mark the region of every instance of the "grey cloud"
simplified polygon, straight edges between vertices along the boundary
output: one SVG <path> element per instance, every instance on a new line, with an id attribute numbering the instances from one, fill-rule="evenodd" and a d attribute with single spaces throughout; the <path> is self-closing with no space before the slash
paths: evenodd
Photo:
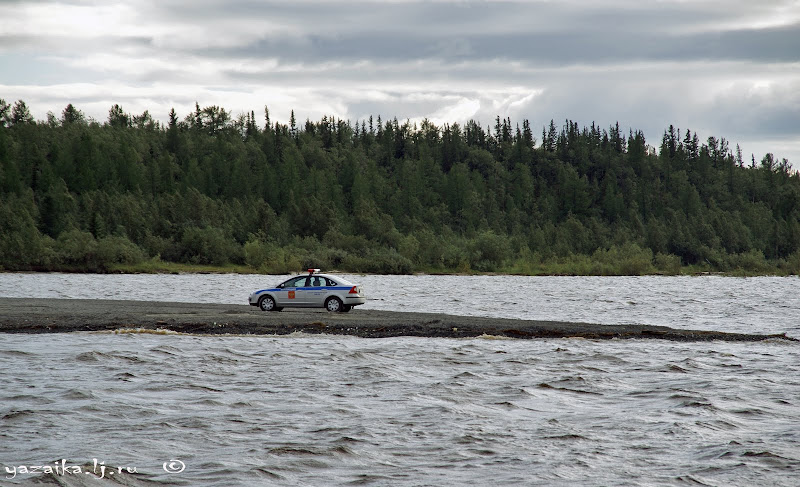
<path id="1" fill-rule="evenodd" d="M 95 43 L 105 48 L 129 45 L 152 48 L 152 55 L 158 56 L 163 47 L 154 41 L 153 27 L 162 27 L 159 36 L 170 36 L 169 30 L 195 29 L 197 48 L 169 46 L 171 50 L 201 57 L 256 59 L 275 56 L 286 63 L 327 61 L 439 59 L 443 62 L 496 59 L 556 65 L 583 64 L 601 64 L 613 62 L 715 59 L 744 59 L 762 62 L 792 62 L 800 60 L 800 24 L 777 28 L 725 30 L 718 27 L 785 5 L 781 2 L 761 2 L 755 7 L 747 2 L 727 2 L 728 9 L 715 2 L 641 4 L 614 7 L 594 2 L 578 3 L 476 3 L 472 2 L 374 3 L 303 2 L 269 3 L 239 0 L 230 2 L 155 2 L 136 10 L 137 18 L 130 20 L 141 26 L 141 36 L 103 40 Z M 57 51 L 60 45 L 66 50 L 89 47 L 79 40 L 55 39 L 44 33 L 38 36 L 0 41 L 0 46 L 46 46 Z M 236 47 L 215 47 L 215 38 L 237 27 L 251 34 L 251 39 Z M 282 26 L 278 33 L 267 27 L 274 24 Z"/>
<path id="2" fill-rule="evenodd" d="M 771 136 L 797 136 L 800 132 L 800 80 L 775 87 L 766 87 L 754 93 L 750 90 L 742 89 L 735 90 L 725 96 L 718 97 L 709 104 L 709 112 L 731 136 L 750 136 L 754 135 Z"/>
<path id="3" fill-rule="evenodd" d="M 717 2 L 668 3 L 628 3 L 616 5 L 611 2 L 400 2 L 257 2 L 240 0 L 232 2 L 191 2 L 179 1 L 154 3 L 151 8 L 154 16 L 173 22 L 192 23 L 213 22 L 222 19 L 247 21 L 270 20 L 277 19 L 295 27 L 298 34 L 326 34 L 334 36 L 346 33 L 357 34 L 372 32 L 420 34 L 434 29 L 445 36 L 472 28 L 476 32 L 516 32 L 534 30 L 549 32 L 573 29 L 604 31 L 610 28 L 637 31 L 670 30 L 705 24 L 711 19 L 717 24 L 766 12 L 786 4 L 786 2 L 761 2 L 727 1 L 723 7 Z"/>
<path id="4" fill-rule="evenodd" d="M 668 53 L 675 59 L 698 58 L 726 60 L 736 59 L 763 62 L 795 62 L 800 61 L 800 24 L 795 24 L 790 26 L 777 28 L 737 30 L 718 33 L 705 33 L 681 39 L 680 47 Z"/>
<path id="5" fill-rule="evenodd" d="M 330 38 L 323 35 L 310 35 L 301 43 L 278 39 L 264 39 L 239 48 L 193 50 L 194 55 L 250 58 L 277 57 L 285 62 L 301 59 L 307 62 L 377 60 L 439 59 L 444 62 L 500 59 L 552 65 L 591 64 L 643 61 L 744 60 L 759 62 L 800 62 L 800 24 L 781 28 L 734 31 L 677 36 L 663 33 L 635 34 L 623 31 L 614 31 L 606 33 L 582 32 L 542 33 L 536 32 L 499 35 L 463 35 L 444 38 L 434 33 L 406 38 L 386 36 L 341 36 Z"/>
<path id="6" fill-rule="evenodd" d="M 69 83 L 83 81 L 100 89 L 110 81 L 130 90 L 87 94 L 68 101 L 108 100 L 141 108 L 147 100 L 193 106 L 196 96 L 221 94 L 213 101 L 198 99 L 199 103 L 220 103 L 235 111 L 241 108 L 224 100 L 234 91 L 242 109 L 257 110 L 264 104 L 280 103 L 280 111 L 294 108 L 302 119 L 335 109 L 330 115 L 357 118 L 381 114 L 386 118 L 418 118 L 443 113 L 466 100 L 478 107 L 472 113 L 485 127 L 498 115 L 530 120 L 534 127 L 568 118 L 585 125 L 595 121 L 603 128 L 619 120 L 621 126 L 644 130 L 650 142 L 655 144 L 669 124 L 735 140 L 797 137 L 800 132 L 800 93 L 800 24 L 762 27 L 799 9 L 796 1 L 747 1 L 637 2 L 621 0 L 570 2 L 330 2 L 316 1 L 264 2 L 252 0 L 151 0 L 119 3 L 134 11 L 121 31 L 137 35 L 87 39 L 35 35 L 11 37 L 0 28 L 0 53 L 51 59 L 39 68 L 29 63 L 13 77 L 4 72 L 0 84 L 55 85 L 65 72 Z M 102 54 L 121 67 L 128 61 L 134 68 L 118 73 L 103 65 L 105 57 L 84 62 L 84 56 Z M 65 99 L 42 88 L 46 110 L 67 105 Z M 754 94 L 747 91 L 760 77 L 774 84 L 767 90 Z M 269 96 L 271 86 L 284 91 L 274 102 Z M 60 3 L 108 5 L 104 2 L 74 0 Z M 721 95 L 719 86 L 741 84 Z M 4 3 L 12 8 L 28 2 Z M 65 59 L 64 68 L 52 59 Z"/>

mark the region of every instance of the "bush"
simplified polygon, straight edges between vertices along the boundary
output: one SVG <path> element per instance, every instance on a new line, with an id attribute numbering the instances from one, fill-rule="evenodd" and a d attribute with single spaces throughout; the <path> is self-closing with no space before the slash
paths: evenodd
<path id="1" fill-rule="evenodd" d="M 726 270 L 739 270 L 754 273 L 767 273 L 774 269 L 766 260 L 763 252 L 754 249 L 744 253 L 728 255 L 725 260 Z"/>
<path id="2" fill-rule="evenodd" d="M 245 262 L 250 266 L 262 273 L 271 274 L 285 274 L 298 272 L 304 269 L 301 259 L 296 250 L 290 252 L 280 247 L 273 242 L 265 242 L 254 238 L 247 242 L 244 247 Z"/>
<path id="3" fill-rule="evenodd" d="M 0 265 L 6 269 L 13 270 L 22 270 L 34 267 L 49 267 L 57 257 L 54 249 L 55 243 L 49 236 L 42 235 L 36 227 L 33 217 L 22 205 L 16 206 L 0 202 L 0 251 Z"/>
<path id="4" fill-rule="evenodd" d="M 91 270 L 97 270 L 99 266 L 97 251 L 97 242 L 92 234 L 74 228 L 59 234 L 57 241 L 57 253 L 59 261 L 69 266 L 78 266 Z"/>
<path id="5" fill-rule="evenodd" d="M 456 269 L 462 272 L 466 272 L 470 270 L 470 265 L 467 251 L 460 246 L 454 243 L 447 243 L 441 250 L 441 265 L 449 269 Z"/>
<path id="6" fill-rule="evenodd" d="M 443 250 L 444 246 L 441 237 L 437 236 L 430 229 L 426 228 L 417 232 L 416 231 L 414 236 L 418 243 L 418 257 L 414 260 L 421 265 L 426 266 L 441 267 L 443 264 Z"/>
<path id="7" fill-rule="evenodd" d="M 793 253 L 786 258 L 781 264 L 781 268 L 788 274 L 796 275 L 800 275 L 800 250 Z"/>
<path id="8" fill-rule="evenodd" d="M 110 264 L 138 264 L 145 259 L 144 251 L 125 237 L 119 236 L 107 236 L 97 241 L 97 245 L 96 249 L 98 261 L 101 266 L 106 266 Z"/>
<path id="9" fill-rule="evenodd" d="M 270 252 L 270 248 L 268 244 L 258 239 L 252 239 L 245 243 L 243 248 L 245 259 L 245 263 L 249 266 L 255 269 L 259 269 L 269 261 Z"/>
<path id="10" fill-rule="evenodd" d="M 351 253 L 364 254 L 372 245 L 368 239 L 360 235 L 346 235 L 336 230 L 329 230 L 323 238 L 324 245 L 330 248 L 337 248 Z"/>
<path id="11" fill-rule="evenodd" d="M 676 275 L 681 273 L 681 260 L 679 256 L 669 254 L 657 253 L 654 259 L 655 266 L 662 274 L 671 275 Z"/>
<path id="12" fill-rule="evenodd" d="M 230 262 L 243 261 L 242 249 L 231 239 L 227 238 L 219 228 L 211 227 L 200 228 L 196 227 L 189 227 L 184 232 L 180 242 L 182 261 L 197 264 L 223 265 Z"/>
<path id="13" fill-rule="evenodd" d="M 475 238 L 468 243 L 469 257 L 469 261 L 472 268 L 481 271 L 497 271 L 510 256 L 510 245 L 507 238 L 497 235 L 491 231 L 486 231 L 481 233 Z"/>
<path id="14" fill-rule="evenodd" d="M 516 259 L 510 269 L 510 272 L 516 274 L 533 275 L 540 274 L 542 267 L 542 256 L 537 252 L 532 252 L 527 245 L 523 245 L 520 250 Z"/>
<path id="15" fill-rule="evenodd" d="M 634 243 L 623 245 L 617 257 L 620 259 L 620 272 L 624 275 L 643 275 L 651 272 L 652 268 L 653 252 L 648 248 L 642 248 Z"/>
<path id="16" fill-rule="evenodd" d="M 413 262 L 419 262 L 419 256 L 420 242 L 412 235 L 406 235 L 400 239 L 398 246 L 398 252 L 404 257 Z"/>
<path id="17" fill-rule="evenodd" d="M 379 250 L 370 252 L 365 256 L 346 255 L 343 262 L 345 269 L 354 272 L 381 274 L 410 274 L 413 269 L 413 265 L 410 260 L 400 255 L 395 250 Z"/>
<path id="18" fill-rule="evenodd" d="M 169 239 L 154 235 L 146 235 L 141 244 L 148 256 L 153 257 L 157 257 L 165 260 L 174 262 L 180 260 L 180 251 L 177 244 Z"/>
<path id="19" fill-rule="evenodd" d="M 597 261 L 593 261 L 590 257 L 584 254 L 572 254 L 560 259 L 557 268 L 556 274 L 575 275 L 607 275 L 613 273 L 601 263 Z"/>
<path id="20" fill-rule="evenodd" d="M 612 275 L 640 275 L 648 273 L 652 271 L 653 254 L 649 248 L 642 248 L 634 243 L 629 243 L 620 247 L 616 246 L 612 246 L 607 250 L 596 250 L 592 256 L 592 259 L 596 265 L 593 274 Z"/>

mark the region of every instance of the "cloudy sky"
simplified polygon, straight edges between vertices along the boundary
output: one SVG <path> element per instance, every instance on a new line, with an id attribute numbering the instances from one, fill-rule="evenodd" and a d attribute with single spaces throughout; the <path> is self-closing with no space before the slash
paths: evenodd
<path id="1" fill-rule="evenodd" d="M 800 168 L 800 0 L 589 0 L 537 1 L 403 0 L 347 2 L 316 0 L 261 1 L 255 0 L 0 0 L 0 97 L 12 102 L 22 98 L 39 120 L 71 103 L 101 122 L 115 102 L 134 115 L 146 110 L 163 121 L 173 106 L 183 118 L 195 105 L 221 105 L 235 114 L 253 110 L 260 116 L 267 104 L 273 120 L 287 122 L 292 108 L 300 121 L 330 115 L 355 121 L 370 116 L 417 120 L 427 117 L 439 123 L 475 120 L 487 127 L 497 115 L 520 122 L 527 117 L 537 132 L 553 118 L 560 127 L 565 119 L 606 127 L 619 120 L 621 127 L 643 130 L 650 144 L 658 146 L 662 132 L 670 125 L 697 132 L 700 137 L 724 137 L 758 160 L 768 151 Z"/>

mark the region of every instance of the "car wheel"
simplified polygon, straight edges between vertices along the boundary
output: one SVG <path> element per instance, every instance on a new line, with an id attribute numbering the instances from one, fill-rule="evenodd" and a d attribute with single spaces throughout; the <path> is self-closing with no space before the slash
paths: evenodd
<path id="1" fill-rule="evenodd" d="M 341 311 L 343 307 L 343 303 L 339 298 L 335 297 L 329 297 L 325 302 L 325 307 L 328 311 L 333 312 L 337 312 Z"/>
<path id="2" fill-rule="evenodd" d="M 273 298 L 269 296 L 264 296 L 258 301 L 259 308 L 263 311 L 272 311 L 276 309 L 275 302 Z"/>
<path id="3" fill-rule="evenodd" d="M 353 306 L 347 305 L 345 305 L 341 307 L 341 312 L 347 312 L 351 311 L 352 307 Z"/>

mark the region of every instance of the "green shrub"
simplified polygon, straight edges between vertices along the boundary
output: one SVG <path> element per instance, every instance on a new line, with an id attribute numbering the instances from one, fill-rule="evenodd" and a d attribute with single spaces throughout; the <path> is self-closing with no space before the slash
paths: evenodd
<path id="1" fill-rule="evenodd" d="M 280 247 L 273 242 L 266 242 L 253 238 L 244 245 L 245 262 L 250 266 L 262 273 L 271 274 L 280 274 L 295 273 L 300 271 L 305 268 L 302 261 L 308 251 L 301 249 L 302 255 L 299 254 L 296 248 L 289 246 L 290 251 Z"/>
<path id="2" fill-rule="evenodd" d="M 332 270 L 341 268 L 342 264 L 346 259 L 348 252 L 340 249 L 319 247 L 319 248 L 306 252 L 302 259 L 303 268 L 316 268 Z"/>
<path id="3" fill-rule="evenodd" d="M 398 247 L 398 252 L 404 257 L 413 262 L 418 263 L 420 259 L 419 251 L 420 249 L 420 242 L 412 235 L 406 235 L 401 238 Z"/>
<path id="4" fill-rule="evenodd" d="M 621 246 L 612 246 L 607 250 L 599 249 L 593 253 L 592 259 L 595 263 L 592 274 L 609 275 L 640 275 L 648 273 L 652 271 L 653 254 L 649 248 L 642 248 L 635 243 L 628 243 Z"/>
<path id="5" fill-rule="evenodd" d="M 344 257 L 343 265 L 345 269 L 354 272 L 380 274 L 410 274 L 413 269 L 413 265 L 410 260 L 400 255 L 395 250 L 379 250 L 370 252 L 364 256 L 357 256 L 350 254 Z"/>
<path id="6" fill-rule="evenodd" d="M 737 270 L 744 271 L 748 273 L 767 273 L 774 268 L 767 262 L 762 251 L 754 249 L 747 252 L 737 254 L 733 254 L 726 256 L 725 261 L 726 266 L 725 270 Z"/>
<path id="7" fill-rule="evenodd" d="M 672 275 L 680 274 L 681 270 L 681 260 L 679 256 L 669 254 L 657 253 L 654 259 L 655 266 L 661 274 Z"/>
<path id="8" fill-rule="evenodd" d="M 97 251 L 97 242 L 92 234 L 74 228 L 61 233 L 57 240 L 57 256 L 59 261 L 69 266 L 78 266 L 93 270 L 97 270 L 99 266 Z"/>
<path id="9" fill-rule="evenodd" d="M 444 246 L 441 238 L 434 233 L 430 229 L 426 228 L 414 233 L 419 245 L 418 250 L 418 255 L 416 262 L 423 266 L 440 267 L 443 265 L 443 252 Z"/>
<path id="10" fill-rule="evenodd" d="M 643 275 L 651 272 L 653 268 L 652 266 L 653 254 L 649 248 L 642 248 L 633 242 L 625 245 L 621 248 L 619 253 L 620 265 L 620 273 L 624 275 Z"/>
<path id="11" fill-rule="evenodd" d="M 47 268 L 58 258 L 54 249 L 55 243 L 52 238 L 39 232 L 30 213 L 24 208 L 15 208 L 10 204 L 4 204 L 0 201 L 0 253 L 0 265 L 6 269 L 13 270 L 24 270 L 37 267 Z"/>
<path id="12" fill-rule="evenodd" d="M 500 236 L 491 231 L 484 231 L 468 243 L 469 261 L 471 267 L 479 271 L 498 271 L 503 264 L 510 256 L 510 245 L 507 237 Z"/>
<path id="13" fill-rule="evenodd" d="M 196 227 L 189 227 L 184 231 L 180 243 L 182 261 L 195 264 L 223 265 L 231 262 L 243 261 L 242 249 L 232 239 L 226 238 L 221 229 L 213 227 L 200 228 Z"/>
<path id="14" fill-rule="evenodd" d="M 259 269 L 268 262 L 270 253 L 270 248 L 268 244 L 260 240 L 252 239 L 245 243 L 243 248 L 245 259 L 245 263 L 249 266 L 255 269 Z"/>
<path id="15" fill-rule="evenodd" d="M 542 258 L 539 252 L 532 252 L 527 245 L 523 245 L 520 250 L 518 256 L 510 268 L 510 272 L 514 274 L 533 275 L 539 274 L 542 269 Z"/>
<path id="16" fill-rule="evenodd" d="M 602 268 L 602 264 L 592 260 L 589 256 L 582 254 L 572 254 L 559 259 L 559 265 L 556 274 L 569 275 L 590 275 L 607 274 L 610 272 L 603 272 Z"/>
<path id="17" fill-rule="evenodd" d="M 330 248 L 337 248 L 351 253 L 362 254 L 364 253 L 373 246 L 368 239 L 360 235 L 346 235 L 337 230 L 332 230 L 327 232 L 323 238 L 322 244 Z"/>
<path id="18" fill-rule="evenodd" d="M 460 271 L 469 271 L 469 260 L 467 251 L 455 243 L 446 243 L 441 250 L 441 265 L 448 269 L 457 269 Z"/>
<path id="19" fill-rule="evenodd" d="M 166 238 L 154 235 L 146 235 L 140 245 L 149 257 L 157 257 L 166 261 L 176 262 L 180 258 L 178 246 L 176 243 Z"/>
<path id="20" fill-rule="evenodd" d="M 800 250 L 793 253 L 786 258 L 781 264 L 782 270 L 788 274 L 795 275 L 800 275 Z"/>
<path id="21" fill-rule="evenodd" d="M 105 266 L 116 263 L 123 264 L 137 264 L 145 260 L 144 251 L 125 237 L 119 236 L 107 236 L 97 241 L 97 257 L 100 265 Z"/>

